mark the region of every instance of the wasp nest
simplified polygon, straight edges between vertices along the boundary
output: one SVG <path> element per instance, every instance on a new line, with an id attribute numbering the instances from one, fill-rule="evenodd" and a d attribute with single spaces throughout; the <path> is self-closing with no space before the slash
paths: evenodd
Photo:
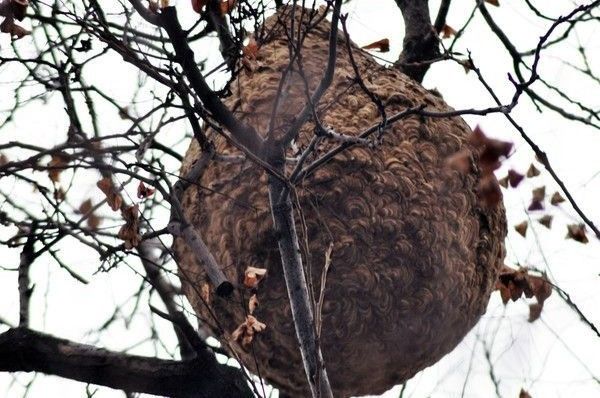
<path id="1" fill-rule="evenodd" d="M 389 126 L 377 146 L 356 145 L 341 153 L 298 183 L 296 218 L 302 213 L 306 228 L 298 227 L 300 238 L 308 246 L 304 258 L 315 292 L 320 292 L 322 271 L 331 242 L 331 262 L 326 279 L 322 309 L 321 345 L 334 396 L 377 394 L 404 381 L 450 352 L 475 324 L 484 312 L 504 257 L 505 217 L 502 203 L 485 203 L 478 192 L 483 173 L 479 170 L 477 152 L 470 143 L 471 130 L 461 117 L 435 118 L 413 115 Z M 241 286 L 229 300 L 207 293 L 205 272 L 187 246 L 180 240 L 174 242 L 185 292 L 201 320 L 240 357 L 243 364 L 292 396 L 306 396 L 308 389 L 298 347 L 269 206 L 266 172 L 250 160 L 231 161 L 242 154 L 211 129 L 207 131 L 222 158 L 211 163 L 195 186 L 188 188 L 183 200 L 184 212 L 204 239 L 229 280 Z M 239 118 L 266 136 L 282 73 L 290 63 L 288 43 L 285 32 L 288 16 L 284 12 L 266 21 L 266 39 L 231 86 L 233 94 L 226 102 Z M 344 38 L 340 32 L 335 78 L 316 108 L 321 123 L 338 133 L 353 136 L 382 121 L 377 106 L 357 83 Z M 353 55 L 365 85 L 382 100 L 388 116 L 421 105 L 438 112 L 452 110 L 441 99 L 395 69 L 382 67 L 352 43 Z M 324 18 L 311 30 L 302 43 L 302 71 L 312 93 L 317 86 L 327 65 L 329 24 Z M 282 88 L 273 133 L 285 132 L 306 102 L 305 79 L 294 68 Z M 247 319 L 249 292 L 243 285 L 246 269 L 250 266 L 269 270 L 256 290 L 259 305 L 254 311 L 254 318 Z M 299 155 L 313 136 L 315 127 L 310 121 L 303 126 L 290 157 Z M 196 142 L 191 143 L 181 171 L 184 176 L 201 153 Z M 325 138 L 307 162 L 314 160 L 340 143 Z M 467 154 L 469 160 L 460 171 L 448 166 L 448 159 L 458 153 Z M 240 324 L 255 334 L 239 339 Z M 296 165 L 289 160 L 288 173 Z"/>

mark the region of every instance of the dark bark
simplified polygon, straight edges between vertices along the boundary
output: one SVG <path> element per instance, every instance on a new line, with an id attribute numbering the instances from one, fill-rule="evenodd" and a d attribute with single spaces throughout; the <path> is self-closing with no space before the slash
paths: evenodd
<path id="1" fill-rule="evenodd" d="M 192 87 L 202 102 L 203 106 L 212 114 L 213 118 L 223 125 L 232 135 L 238 142 L 254 154 L 259 156 L 262 146 L 262 140 L 255 130 L 251 127 L 239 121 L 227 107 L 223 103 L 215 92 L 209 88 L 196 63 L 193 50 L 189 46 L 185 32 L 183 30 L 177 17 L 177 12 L 175 7 L 165 7 L 160 14 L 160 25 L 165 29 L 174 48 L 177 59 L 181 66 Z"/>
<path id="2" fill-rule="evenodd" d="M 403 49 L 398 61 L 399 68 L 407 75 L 417 81 L 421 82 L 430 65 L 431 61 L 437 58 L 440 54 L 437 34 L 431 22 L 427 0 L 395 0 L 401 11 L 405 25 L 405 34 L 403 44 Z"/>
<path id="3" fill-rule="evenodd" d="M 252 397 L 253 395 L 241 372 L 237 369 L 218 363 L 210 352 L 191 360 L 177 361 L 123 354 L 58 338 L 39 332 L 23 328 L 14 328 L 0 335 L 0 371 L 15 372 L 19 371 L 28 372 L 35 371 L 79 381 L 127 391 L 146 393 L 171 397 L 191 397 L 195 398 L 214 397 Z"/>

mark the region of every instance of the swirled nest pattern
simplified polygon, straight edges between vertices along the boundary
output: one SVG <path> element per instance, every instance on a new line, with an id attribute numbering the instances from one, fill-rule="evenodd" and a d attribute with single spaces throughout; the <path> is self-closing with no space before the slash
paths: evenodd
<path id="1" fill-rule="evenodd" d="M 321 345 L 335 397 L 381 393 L 436 362 L 458 344 L 484 312 L 504 257 L 505 219 L 503 204 L 488 207 L 478 198 L 477 187 L 480 177 L 476 152 L 469 144 L 470 129 L 462 118 L 427 118 L 413 115 L 394 124 L 386 132 L 380 146 L 353 146 L 302 180 L 296 191 L 306 225 L 305 234 L 298 228 L 310 251 L 304 262 L 310 267 L 314 289 L 319 292 L 326 250 L 333 241 L 332 263 L 326 280 L 322 319 Z M 307 396 L 307 386 L 298 348 L 269 207 L 266 173 L 252 161 L 217 160 L 211 163 L 197 184 L 186 191 L 183 202 L 185 214 L 205 241 L 230 281 L 241 285 L 248 265 L 268 269 L 268 275 L 258 288 L 259 307 L 254 315 L 268 327 L 255 337 L 249 352 L 231 342 L 230 333 L 246 318 L 249 293 L 241 288 L 228 300 L 211 295 L 209 307 L 203 301 L 200 287 L 207 282 L 205 273 L 183 241 L 177 240 L 174 246 L 184 290 L 197 314 L 222 342 L 227 340 L 247 367 L 292 396 Z M 265 136 L 282 73 L 289 63 L 288 41 L 284 32 L 287 16 L 284 12 L 267 20 L 268 39 L 260 46 L 253 72 L 240 74 L 231 86 L 234 94 L 225 101 L 237 116 Z M 355 135 L 382 121 L 376 106 L 356 83 L 343 35 L 340 31 L 335 78 L 317 108 L 322 123 L 343 134 Z M 383 100 L 388 116 L 422 103 L 435 112 L 452 110 L 442 99 L 394 69 L 381 66 L 352 43 L 355 61 L 368 88 Z M 311 92 L 316 88 L 327 63 L 329 23 L 324 19 L 309 32 L 302 45 L 303 67 Z M 290 76 L 282 92 L 275 133 L 284 131 L 305 103 L 305 86 L 297 71 Z M 471 151 L 471 170 L 464 174 L 447 166 L 447 158 L 461 150 Z M 226 140 L 209 129 L 219 155 L 241 155 Z M 191 143 L 181 171 L 184 176 L 201 153 L 195 141 Z M 296 144 L 300 152 L 315 132 L 310 121 L 303 126 Z M 325 142 L 308 161 L 322 155 L 335 144 Z"/>

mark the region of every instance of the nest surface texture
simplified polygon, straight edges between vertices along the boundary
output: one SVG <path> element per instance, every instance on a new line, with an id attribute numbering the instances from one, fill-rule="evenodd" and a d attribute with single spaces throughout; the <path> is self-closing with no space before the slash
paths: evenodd
<path id="1" fill-rule="evenodd" d="M 308 255 L 302 254 L 318 296 L 321 286 L 321 273 L 329 243 L 333 242 L 332 260 L 326 280 L 322 316 L 321 346 L 335 397 L 381 393 L 439 360 L 459 343 L 484 312 L 504 257 L 505 219 L 503 204 L 488 207 L 478 198 L 477 187 L 480 177 L 476 152 L 469 144 L 470 129 L 462 118 L 428 118 L 413 116 L 399 121 L 385 131 L 382 143 L 372 148 L 358 145 L 346 150 L 302 180 L 296 191 L 306 228 L 297 223 L 300 241 L 307 241 Z M 175 244 L 184 290 L 197 314 L 222 342 L 227 340 L 245 365 L 291 396 L 306 396 L 308 391 L 290 310 L 269 205 L 266 173 L 252 161 L 216 160 L 210 164 L 196 185 L 187 189 L 183 201 L 185 214 L 205 241 L 230 281 L 241 286 L 247 266 L 266 268 L 269 272 L 258 288 L 256 318 L 268 327 L 254 338 L 251 350 L 244 350 L 229 338 L 232 331 L 245 320 L 250 292 L 242 287 L 229 300 L 210 294 L 208 311 L 201 289 L 208 278 L 185 243 L 177 239 Z M 260 45 L 252 73 L 241 73 L 231 86 L 234 94 L 225 101 L 238 117 L 266 136 L 280 80 L 289 63 L 289 49 L 285 31 L 289 26 L 289 9 L 266 21 L 267 40 Z M 335 78 L 316 110 L 322 124 L 344 135 L 356 135 L 381 121 L 381 113 L 356 82 L 343 35 L 340 31 Z M 351 43 L 355 59 L 366 86 L 382 100 L 388 116 L 423 103 L 430 111 L 450 111 L 444 101 L 395 69 L 384 68 Z M 327 65 L 329 22 L 322 19 L 303 40 L 302 55 L 303 72 L 313 93 Z M 273 134 L 283 133 L 306 102 L 305 82 L 295 70 L 284 83 Z M 471 169 L 465 174 L 447 166 L 447 158 L 461 150 L 471 151 Z M 208 130 L 220 155 L 241 155 L 225 139 Z M 182 170 L 184 176 L 202 152 L 194 140 L 186 154 Z M 315 132 L 311 121 L 302 127 L 296 146 L 302 152 Z M 308 163 L 338 144 L 324 140 Z M 297 10 L 295 27 L 306 28 L 306 15 L 302 23 Z M 288 172 L 296 165 L 290 161 Z M 297 156 L 295 149 L 287 155 Z"/>

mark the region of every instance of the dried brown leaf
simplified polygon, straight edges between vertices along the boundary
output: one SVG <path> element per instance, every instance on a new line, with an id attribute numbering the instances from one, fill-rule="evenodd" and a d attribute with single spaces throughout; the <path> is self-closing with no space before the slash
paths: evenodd
<path id="1" fill-rule="evenodd" d="M 362 47 L 362 49 L 369 50 L 375 50 L 381 52 L 388 52 L 390 48 L 389 38 L 384 38 L 369 44 Z"/>
<path id="2" fill-rule="evenodd" d="M 480 155 L 478 160 L 483 174 L 488 174 L 500 167 L 500 159 L 508 156 L 512 148 L 513 144 L 508 142 L 490 138 L 485 135 L 480 127 L 476 126 L 469 138 L 470 143 L 479 150 Z"/>
<path id="3" fill-rule="evenodd" d="M 267 270 L 262 268 L 248 267 L 245 272 L 244 285 L 248 288 L 256 288 L 260 282 L 266 274 Z"/>
<path id="4" fill-rule="evenodd" d="M 246 320 L 241 324 L 232 332 L 231 337 L 234 341 L 238 342 L 244 349 L 248 349 L 256 333 L 260 333 L 266 329 L 266 325 L 258 320 L 252 315 L 247 315 Z"/>
<path id="5" fill-rule="evenodd" d="M 154 188 L 147 187 L 142 181 L 138 184 L 137 193 L 137 197 L 140 199 L 144 199 L 154 194 L 155 190 Z"/>
<path id="6" fill-rule="evenodd" d="M 449 38 L 456 35 L 456 30 L 450 26 L 446 24 L 445 24 L 442 29 L 440 33 L 442 34 L 442 38 Z"/>
<path id="7" fill-rule="evenodd" d="M 60 153 L 52 154 L 50 162 L 48 164 L 48 168 L 49 168 L 48 172 L 50 180 L 56 183 L 60 181 L 60 174 L 62 173 L 64 166 L 65 168 L 68 164 L 69 157 L 65 154 Z"/>
<path id="8" fill-rule="evenodd" d="M 551 215 L 545 215 L 539 219 L 538 220 L 539 223 L 550 229 L 552 224 L 553 218 L 553 216 Z"/>
<path id="9" fill-rule="evenodd" d="M 236 0 L 222 0 L 220 4 L 220 11 L 223 16 L 228 14 L 233 11 L 236 5 Z"/>
<path id="10" fill-rule="evenodd" d="M 141 240 L 141 236 L 139 233 L 139 208 L 137 204 L 136 205 L 130 206 L 122 210 L 121 214 L 124 220 L 125 220 L 125 224 L 121 228 L 118 233 L 118 237 L 124 241 L 126 249 L 130 249 L 138 246 Z"/>
<path id="11" fill-rule="evenodd" d="M 63 188 L 59 186 L 54 190 L 53 195 L 54 199 L 60 202 L 64 200 L 66 196 L 66 193 Z"/>
<path id="12" fill-rule="evenodd" d="M 551 196 L 550 203 L 555 206 L 561 203 L 565 202 L 565 200 L 559 192 L 557 191 Z"/>
<path id="13" fill-rule="evenodd" d="M 537 188 L 532 191 L 532 200 L 543 202 L 545 198 L 546 193 L 545 190 L 545 186 L 542 186 Z"/>
<path id="14" fill-rule="evenodd" d="M 24 19 L 29 2 L 26 0 L 10 0 L 11 4 L 10 5 L 10 12 L 13 18 L 17 19 L 17 20 L 21 21 Z"/>
<path id="15" fill-rule="evenodd" d="M 208 2 L 208 0 L 191 0 L 193 10 L 198 13 L 201 13 L 202 9 Z"/>
<path id="16" fill-rule="evenodd" d="M 528 178 L 532 178 L 540 175 L 540 171 L 536 168 L 534 164 L 532 163 L 527 171 L 526 175 Z"/>
<path id="17" fill-rule="evenodd" d="M 543 210 L 544 208 L 543 202 L 538 201 L 536 200 L 532 200 L 532 201 L 528 207 L 528 211 L 534 211 Z"/>
<path id="18" fill-rule="evenodd" d="M 528 221 L 524 221 L 514 226 L 515 230 L 523 237 L 526 237 L 526 235 L 528 227 Z"/>
<path id="19" fill-rule="evenodd" d="M 201 292 L 201 297 L 206 305 L 210 304 L 210 287 L 209 283 L 206 282 L 202 284 L 201 287 L 200 294 Z"/>
<path id="20" fill-rule="evenodd" d="M 84 215 L 86 215 L 91 212 L 91 211 L 93 207 L 92 201 L 91 199 L 87 199 L 81 203 L 78 209 L 78 213 Z"/>
<path id="21" fill-rule="evenodd" d="M 568 232 L 565 239 L 572 239 L 583 244 L 587 244 L 589 241 L 586 234 L 586 226 L 583 224 L 571 224 L 567 226 Z"/>
<path id="22" fill-rule="evenodd" d="M 250 315 L 251 313 L 252 315 L 258 306 L 259 304 L 259 302 L 256 294 L 254 294 L 250 297 L 248 307 Z"/>
<path id="23" fill-rule="evenodd" d="M 123 202 L 121 197 L 114 186 L 111 178 L 105 177 L 97 182 L 97 186 L 105 195 L 107 199 L 107 202 L 113 211 L 120 209 Z"/>
<path id="24" fill-rule="evenodd" d="M 508 188 L 508 176 L 504 177 L 497 181 L 500 185 L 501 186 L 505 188 Z"/>
<path id="25" fill-rule="evenodd" d="M 524 178 L 524 175 L 519 173 L 516 171 L 512 169 L 511 168 L 508 172 L 508 179 L 509 183 L 512 188 L 516 188 Z"/>
<path id="26" fill-rule="evenodd" d="M 498 0 L 483 0 L 487 3 L 494 6 L 499 7 L 500 5 Z"/>
<path id="27" fill-rule="evenodd" d="M 538 303 L 531 303 L 529 306 L 529 316 L 528 320 L 529 322 L 533 322 L 538 319 L 539 319 L 543 308 L 543 305 Z"/>
<path id="28" fill-rule="evenodd" d="M 17 40 L 32 33 L 30 31 L 17 24 L 12 17 L 6 17 L 0 25 L 0 32 L 9 34 L 13 40 Z"/>

